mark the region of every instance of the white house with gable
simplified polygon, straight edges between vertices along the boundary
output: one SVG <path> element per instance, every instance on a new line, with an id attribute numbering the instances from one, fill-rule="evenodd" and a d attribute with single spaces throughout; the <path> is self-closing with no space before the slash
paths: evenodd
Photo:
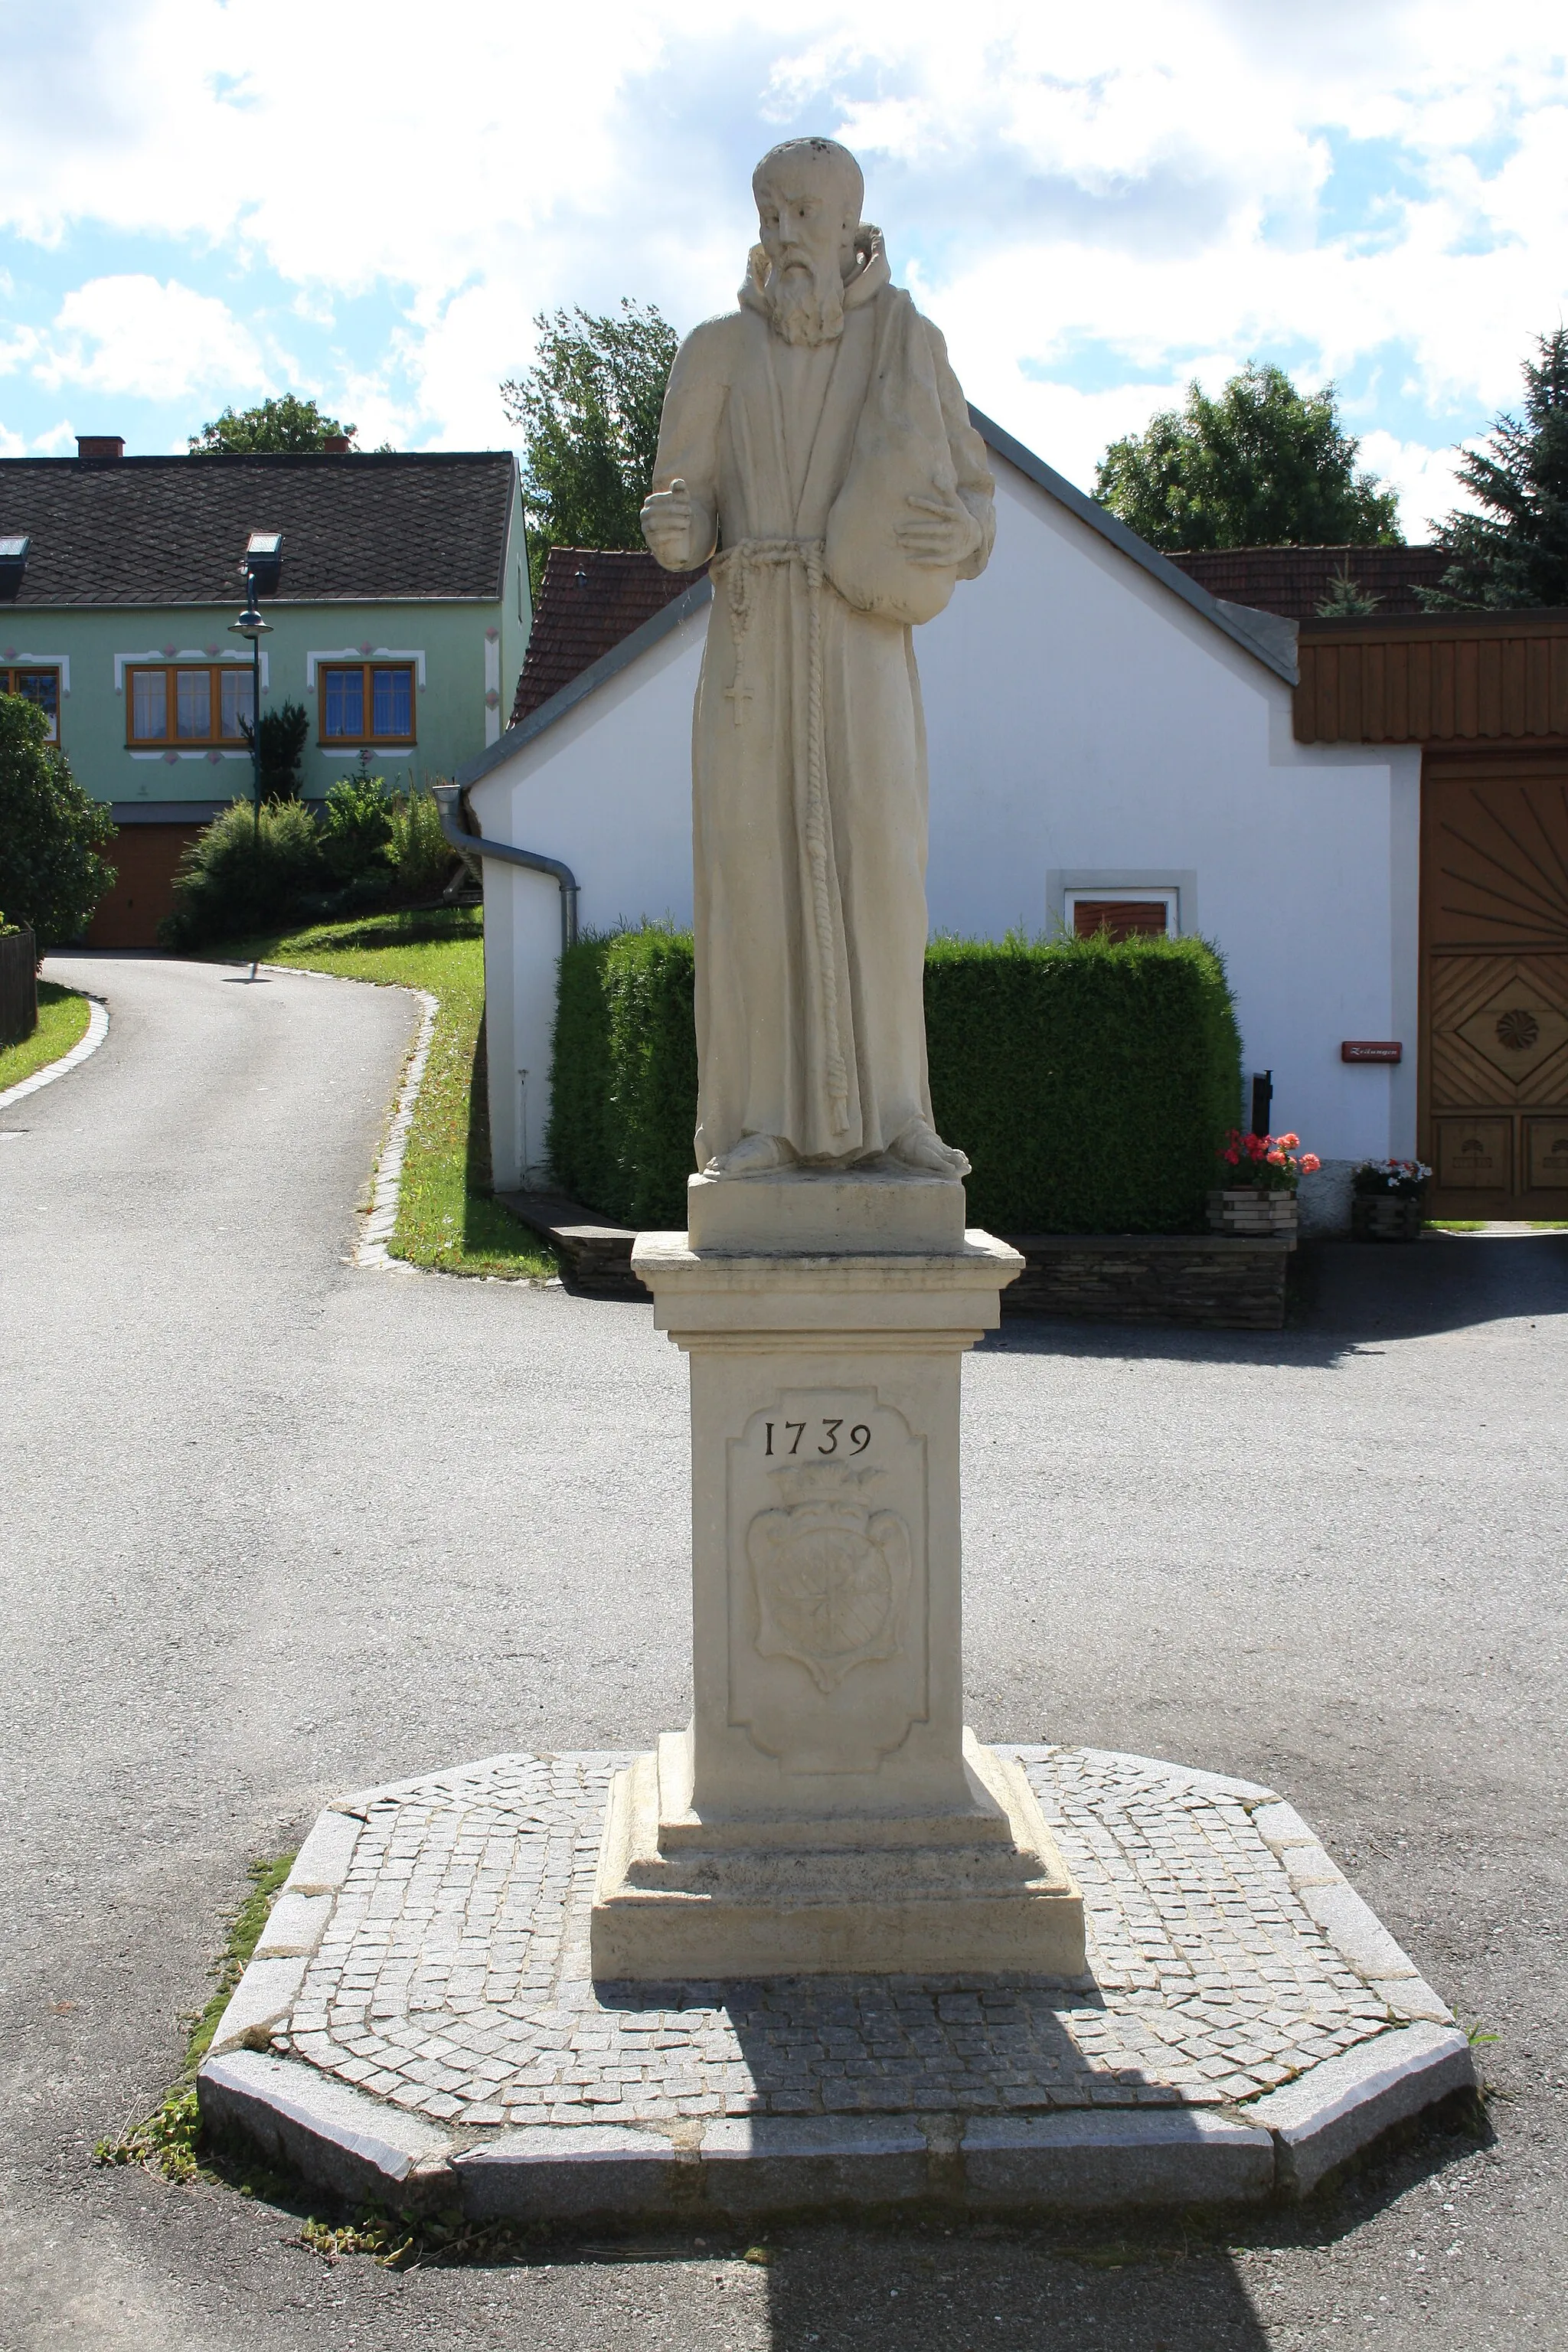
<path id="1" fill-rule="evenodd" d="M 1224 953 L 1238 1007 L 1246 1070 L 1272 1072 L 1274 1128 L 1295 1129 L 1326 1164 L 1315 1188 L 1317 1222 L 1341 1223 L 1349 1168 L 1359 1159 L 1415 1151 L 1415 1059 L 1368 1066 L 1341 1059 L 1344 1039 L 1414 1040 L 1416 1013 L 1420 748 L 1410 744 L 1301 744 L 1292 733 L 1296 625 L 1215 597 L 977 412 L 996 478 L 997 535 L 990 566 L 915 636 L 931 748 L 930 917 L 933 930 L 982 938 L 1074 928 L 1078 902 L 1142 902 L 1152 924 L 1212 940 Z M 577 922 L 603 929 L 649 919 L 691 921 L 690 718 L 711 596 L 704 578 L 516 726 L 460 774 L 484 856 L 489 1111 L 497 1188 L 543 1189 L 556 964 L 574 883 Z"/>

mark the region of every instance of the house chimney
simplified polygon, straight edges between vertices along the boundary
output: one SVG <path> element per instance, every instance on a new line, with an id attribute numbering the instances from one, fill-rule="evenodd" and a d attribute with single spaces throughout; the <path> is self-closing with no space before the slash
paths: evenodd
<path id="1" fill-rule="evenodd" d="M 342 457 L 348 454 L 350 445 L 349 436 L 342 435 L 331 435 L 324 437 L 322 446 L 324 453 L 334 457 Z"/>
<path id="2" fill-rule="evenodd" d="M 119 460 L 123 458 L 125 445 L 123 437 L 116 436 L 77 436 L 78 460 Z"/>

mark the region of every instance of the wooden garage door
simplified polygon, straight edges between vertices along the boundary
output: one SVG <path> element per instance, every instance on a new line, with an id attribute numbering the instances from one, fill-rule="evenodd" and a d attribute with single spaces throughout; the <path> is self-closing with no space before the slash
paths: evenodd
<path id="1" fill-rule="evenodd" d="M 1421 1154 L 1435 1166 L 1432 1213 L 1455 1216 L 1568 1217 L 1568 761 L 1508 770 L 1477 761 L 1437 766 L 1429 751 L 1423 786 Z"/>

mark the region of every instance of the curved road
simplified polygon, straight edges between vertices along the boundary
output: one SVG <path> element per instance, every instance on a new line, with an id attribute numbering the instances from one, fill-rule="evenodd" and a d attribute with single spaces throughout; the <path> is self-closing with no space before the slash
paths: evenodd
<path id="1" fill-rule="evenodd" d="M 1494 2144 L 1432 2137 L 1374 2168 L 1328 2213 L 1261 2217 L 1226 2251 L 1107 2270 L 1007 2237 L 785 2231 L 766 2268 L 689 2240 L 609 2260 L 390 2274 L 363 2261 L 321 2264 L 279 2209 L 90 2165 L 91 2144 L 141 2113 L 169 2082 L 249 1858 L 288 1847 L 328 1795 L 506 1748 L 643 1742 L 685 1712 L 684 1370 L 643 1307 L 352 1266 L 354 1221 L 415 1016 L 399 992 L 148 958 L 76 958 L 50 969 L 110 998 L 110 1039 L 80 1069 L 0 1115 L 0 1591 L 5 1608 L 0 2351 L 302 2352 L 302 2347 L 511 2347 L 584 2352 L 1008 2347 L 1008 2352 L 1284 2352 L 1321 2346 L 1557 2348 L 1568 2193 L 1562 1742 L 1568 1235 L 1323 1252 L 1316 1305 L 1282 1337 L 1014 1322 L 967 1372 L 968 1681 L 980 1732 L 1132 1748 L 1274 1781 L 1300 1806 L 1460 2013 L 1493 2030 Z"/>

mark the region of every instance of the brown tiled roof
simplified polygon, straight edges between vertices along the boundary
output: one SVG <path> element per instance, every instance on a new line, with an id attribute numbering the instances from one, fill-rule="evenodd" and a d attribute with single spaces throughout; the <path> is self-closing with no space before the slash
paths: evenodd
<path id="1" fill-rule="evenodd" d="M 1169 559 L 1215 597 L 1299 621 L 1316 617 L 1319 605 L 1331 593 L 1335 574 L 1345 569 L 1359 588 L 1378 597 L 1377 616 L 1413 614 L 1424 610 L 1415 592 L 1417 586 L 1435 586 L 1452 559 L 1434 546 L 1289 546 L 1178 551 Z"/>
<path id="2" fill-rule="evenodd" d="M 700 579 L 706 567 L 688 572 L 667 572 L 645 551 L 614 551 L 554 547 L 550 550 L 510 722 L 515 726 Z"/>
<path id="3" fill-rule="evenodd" d="M 550 551 L 510 721 L 514 727 L 700 578 L 703 571 L 667 572 L 647 551 L 612 551 L 555 547 Z M 1179 552 L 1170 559 L 1211 593 L 1233 603 L 1298 620 L 1312 618 L 1342 565 L 1358 585 L 1380 596 L 1379 617 L 1420 612 L 1415 587 L 1436 584 L 1449 559 L 1435 547 L 1283 547 Z"/>
<path id="4" fill-rule="evenodd" d="M 0 460 L 0 534 L 26 533 L 32 541 L 16 607 L 230 604 L 244 594 L 238 565 L 252 531 L 283 532 L 279 603 L 417 601 L 498 598 L 515 482 L 513 457 L 506 453 L 317 455 Z"/>

